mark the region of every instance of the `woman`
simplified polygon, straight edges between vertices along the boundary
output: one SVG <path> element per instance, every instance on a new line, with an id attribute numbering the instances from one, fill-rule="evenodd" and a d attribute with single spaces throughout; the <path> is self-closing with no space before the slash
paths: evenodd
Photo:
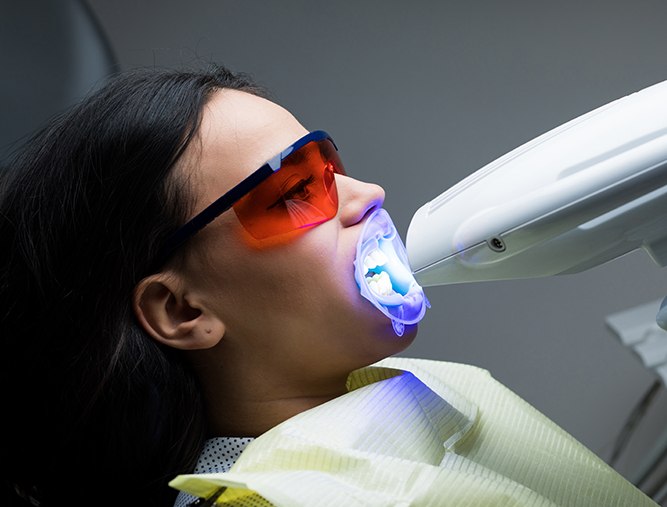
<path id="1" fill-rule="evenodd" d="M 177 493 L 165 483 L 175 475 L 192 469 L 206 434 L 256 436 L 285 418 L 344 392 L 346 372 L 402 350 L 416 334 L 412 329 L 396 340 L 385 316 L 358 304 L 359 295 L 352 278 L 340 284 L 337 274 L 348 270 L 353 260 L 358 224 L 368 212 L 382 205 L 383 189 L 338 174 L 339 216 L 306 233 L 296 230 L 259 241 L 250 236 L 232 213 L 225 213 L 174 252 L 164 264 L 157 265 L 160 249 L 180 224 L 242 179 L 247 172 L 308 133 L 287 111 L 259 96 L 260 90 L 244 77 L 221 70 L 195 73 L 137 71 L 124 75 L 39 134 L 6 176 L 2 199 L 2 292 L 3 398 L 13 414 L 3 446 L 3 473 L 24 497 L 34 497 L 46 505 L 64 493 L 71 503 L 100 495 L 127 499 L 128 490 L 137 501 L 164 504 Z M 82 476 L 73 492 L 68 479 L 74 471 Z M 204 399 L 210 408 L 205 421 Z"/>
<path id="2" fill-rule="evenodd" d="M 411 494 L 447 483 L 452 505 L 477 497 L 496 505 L 499 498 L 544 505 L 580 489 L 579 469 L 602 481 L 581 494 L 585 501 L 606 496 L 640 505 L 649 501 L 566 435 L 477 370 L 442 380 L 431 363 L 382 363 L 390 368 L 363 368 L 405 349 L 413 339 L 427 300 L 407 275 L 389 218 L 382 213 L 383 189 L 346 176 L 330 135 L 320 131 L 309 132 L 289 112 L 269 100 L 247 79 L 220 68 L 208 72 L 136 71 L 122 76 L 37 135 L 4 178 L 0 207 L 3 246 L 1 275 L 3 402 L 12 409 L 2 443 L 2 470 L 8 499 L 40 505 L 173 505 L 179 489 L 235 505 L 318 503 L 305 490 L 292 498 L 290 488 L 307 485 L 317 494 L 343 494 L 347 504 L 390 504 L 398 476 L 380 487 L 354 483 L 360 477 L 347 466 L 361 455 L 369 465 L 397 469 L 410 462 Z M 513 452 L 497 442 L 501 427 L 515 447 L 525 444 L 520 431 L 508 434 L 504 416 L 485 397 L 490 393 L 506 405 L 553 441 L 508 467 L 493 457 Z M 237 481 L 199 484 L 187 476 L 192 470 L 226 472 L 234 461 Z M 413 434 L 414 425 L 435 420 L 446 445 L 442 449 Z M 424 480 L 435 465 L 421 462 L 433 451 L 450 478 L 476 467 L 465 480 Z M 399 428 L 397 442 L 378 429 L 405 422 L 428 399 L 421 420 Z M 333 472 L 312 468 L 308 457 L 327 453 L 341 466 Z M 206 463 L 217 444 L 234 448 Z M 274 470 L 292 478 L 272 487 Z M 256 476 L 258 493 L 243 490 Z M 556 478 L 548 471 L 555 461 L 562 466 Z M 405 364 L 421 371 L 416 376 L 400 370 Z M 530 460 L 552 456 L 538 467 Z M 388 399 L 406 402 L 399 410 Z M 195 498 L 180 495 L 180 506 Z M 542 470 L 537 478 L 524 470 Z M 383 436 L 368 448 L 374 434 Z"/>

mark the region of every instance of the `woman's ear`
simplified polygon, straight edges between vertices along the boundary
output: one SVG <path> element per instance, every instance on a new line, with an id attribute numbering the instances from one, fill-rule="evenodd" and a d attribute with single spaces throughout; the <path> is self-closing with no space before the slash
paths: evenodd
<path id="1" fill-rule="evenodd" d="M 163 344 L 179 349 L 185 350 L 204 349 L 212 347 L 221 340 L 225 332 L 225 327 L 222 321 L 205 307 L 195 296 L 186 294 L 177 275 L 164 273 L 158 273 L 147 277 L 140 281 L 134 289 L 133 298 L 133 310 L 140 324 L 148 334 Z"/>

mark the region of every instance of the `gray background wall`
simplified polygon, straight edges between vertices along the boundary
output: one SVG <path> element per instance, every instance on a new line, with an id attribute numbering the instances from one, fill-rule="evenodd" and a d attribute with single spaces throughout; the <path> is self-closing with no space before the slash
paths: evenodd
<path id="1" fill-rule="evenodd" d="M 249 73 L 273 92 L 275 100 L 291 110 L 309 129 L 323 128 L 330 131 L 340 146 L 349 174 L 382 184 L 387 192 L 386 206 L 404 236 L 414 210 L 465 176 L 534 136 L 600 105 L 667 78 L 667 2 L 656 0 L 505 0 L 319 1 L 195 0 L 90 0 L 90 5 L 108 36 L 122 70 L 137 66 L 196 66 L 212 60 Z M 657 268 L 641 251 L 589 271 L 570 276 L 430 288 L 426 290 L 433 307 L 422 324 L 418 339 L 404 355 L 465 362 L 482 366 L 605 459 L 628 413 L 656 377 L 604 327 L 605 315 L 667 296 L 667 271 Z M 630 476 L 667 423 L 667 395 L 663 391 L 638 428 L 617 468 Z"/>

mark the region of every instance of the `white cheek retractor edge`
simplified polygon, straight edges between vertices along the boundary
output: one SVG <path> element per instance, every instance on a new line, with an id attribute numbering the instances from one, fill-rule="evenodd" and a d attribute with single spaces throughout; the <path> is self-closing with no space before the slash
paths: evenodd
<path id="1" fill-rule="evenodd" d="M 376 210 L 370 215 L 365 223 L 357 245 L 356 257 L 354 262 L 355 272 L 355 279 L 360 289 L 360 293 L 392 321 L 393 328 L 398 336 L 402 336 L 406 325 L 416 324 L 425 316 L 426 308 L 430 308 L 430 304 L 421 287 L 415 279 L 409 266 L 406 249 L 387 211 L 381 208 Z"/>

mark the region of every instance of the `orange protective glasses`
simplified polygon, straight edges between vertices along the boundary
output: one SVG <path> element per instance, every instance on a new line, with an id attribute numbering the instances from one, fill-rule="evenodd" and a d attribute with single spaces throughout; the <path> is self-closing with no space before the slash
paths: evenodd
<path id="1" fill-rule="evenodd" d="M 346 174 L 332 138 L 325 131 L 313 131 L 300 139 L 267 162 L 181 227 L 169 238 L 161 252 L 164 260 L 189 238 L 232 207 L 243 227 L 256 239 L 263 239 L 296 230 L 311 227 L 331 219 L 336 215 L 338 208 L 338 197 L 334 174 Z"/>

